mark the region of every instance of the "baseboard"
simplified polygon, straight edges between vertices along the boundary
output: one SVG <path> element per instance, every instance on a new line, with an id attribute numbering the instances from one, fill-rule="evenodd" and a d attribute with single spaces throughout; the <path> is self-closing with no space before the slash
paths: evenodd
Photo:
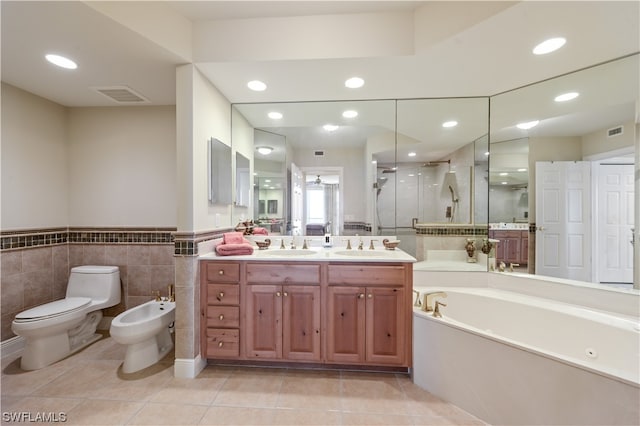
<path id="1" fill-rule="evenodd" d="M 2 358 L 3 358 L 21 353 L 24 348 L 25 342 L 23 337 L 19 336 L 15 336 L 11 338 L 1 342 L 0 349 L 0 354 Z"/>
<path id="2" fill-rule="evenodd" d="M 206 360 L 203 360 L 199 354 L 196 358 L 192 359 L 175 359 L 174 364 L 174 376 L 177 378 L 195 378 L 206 366 Z"/>

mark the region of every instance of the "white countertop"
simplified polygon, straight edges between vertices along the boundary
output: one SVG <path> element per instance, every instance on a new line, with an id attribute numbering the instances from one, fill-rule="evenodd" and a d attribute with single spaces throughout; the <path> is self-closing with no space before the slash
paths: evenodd
<path id="1" fill-rule="evenodd" d="M 265 250 L 259 250 L 255 248 L 253 254 L 249 255 L 225 256 L 220 256 L 215 252 L 211 252 L 198 256 L 202 260 L 230 260 L 273 261 L 304 261 L 315 262 L 319 261 L 334 262 L 392 262 L 413 263 L 417 260 L 407 253 L 397 248 L 394 250 L 387 250 L 381 247 L 371 250 L 365 247 L 361 250 L 354 248 L 348 251 L 344 246 L 328 248 L 312 246 L 310 249 L 292 249 L 288 248 L 282 249 L 272 246 Z"/>

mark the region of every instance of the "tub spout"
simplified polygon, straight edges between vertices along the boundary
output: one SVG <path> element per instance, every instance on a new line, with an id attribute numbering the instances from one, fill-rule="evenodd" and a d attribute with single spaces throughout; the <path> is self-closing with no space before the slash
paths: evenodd
<path id="1" fill-rule="evenodd" d="M 437 292 L 432 292 L 424 294 L 424 300 L 422 306 L 422 310 L 426 312 L 430 312 L 434 311 L 433 302 L 434 298 L 439 297 L 447 298 L 447 294 L 443 291 L 435 291 Z"/>

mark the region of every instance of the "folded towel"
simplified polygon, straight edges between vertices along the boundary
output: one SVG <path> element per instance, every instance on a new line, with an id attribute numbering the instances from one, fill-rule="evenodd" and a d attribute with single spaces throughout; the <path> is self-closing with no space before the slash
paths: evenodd
<path id="1" fill-rule="evenodd" d="M 247 243 L 243 243 L 239 244 L 221 244 L 216 246 L 215 249 L 218 255 L 224 256 L 241 255 L 248 255 L 252 254 L 254 249 L 252 245 Z"/>
<path id="2" fill-rule="evenodd" d="M 243 233 L 241 232 L 228 232 L 223 234 L 223 244 L 241 244 L 245 242 L 243 237 Z"/>
<path id="3" fill-rule="evenodd" d="M 266 228 L 260 227 L 254 227 L 253 230 L 253 234 L 256 235 L 268 235 L 268 230 L 267 232 Z"/>

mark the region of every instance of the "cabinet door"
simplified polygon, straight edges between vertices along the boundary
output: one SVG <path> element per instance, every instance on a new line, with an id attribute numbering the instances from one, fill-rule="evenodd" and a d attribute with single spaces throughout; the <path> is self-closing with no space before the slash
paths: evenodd
<path id="1" fill-rule="evenodd" d="M 248 285 L 245 298 L 246 310 L 246 331 L 245 335 L 246 347 L 246 356 L 251 358 L 277 359 L 282 357 L 282 293 L 281 286 L 265 285 Z"/>
<path id="2" fill-rule="evenodd" d="M 365 287 L 351 287 L 329 286 L 327 290 L 327 334 L 326 339 L 327 361 L 337 363 L 359 363 L 364 362 L 365 346 Z"/>
<path id="3" fill-rule="evenodd" d="M 404 364 L 406 355 L 405 350 L 406 329 L 405 324 L 406 312 L 404 292 L 402 288 L 374 288 L 367 288 L 366 301 L 366 362 L 378 364 Z"/>
<path id="4" fill-rule="evenodd" d="M 524 265 L 528 264 L 528 254 L 529 250 L 528 237 L 528 232 L 522 232 L 521 235 L 521 247 L 520 256 L 521 254 L 520 262 L 523 266 Z"/>
<path id="5" fill-rule="evenodd" d="M 293 360 L 320 361 L 320 286 L 283 286 L 283 329 L 282 333 L 283 339 L 283 358 Z"/>
<path id="6" fill-rule="evenodd" d="M 510 235 L 505 239 L 505 243 L 504 261 L 508 263 L 518 263 L 520 260 L 520 252 L 521 246 L 520 248 L 521 241 L 520 241 L 519 232 L 517 236 Z"/>

